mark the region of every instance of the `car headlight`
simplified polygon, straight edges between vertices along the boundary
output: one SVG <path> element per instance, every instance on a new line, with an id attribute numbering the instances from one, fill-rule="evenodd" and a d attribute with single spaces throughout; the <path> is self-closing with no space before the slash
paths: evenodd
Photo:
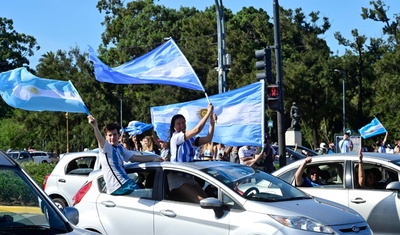
<path id="1" fill-rule="evenodd" d="M 280 223 L 288 227 L 301 230 L 317 232 L 323 233 L 332 234 L 334 233 L 332 229 L 328 226 L 324 225 L 319 222 L 309 218 L 302 216 L 286 216 L 274 215 L 270 215 L 271 217 Z"/>

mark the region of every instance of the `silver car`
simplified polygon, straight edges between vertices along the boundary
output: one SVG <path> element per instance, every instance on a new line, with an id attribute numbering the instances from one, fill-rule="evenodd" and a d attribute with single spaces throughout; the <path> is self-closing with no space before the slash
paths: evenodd
<path id="1" fill-rule="evenodd" d="M 0 234 L 9 235 L 17 235 L 28 234 L 32 235 L 39 234 L 67 234 L 74 235 L 95 234 L 93 233 L 76 227 L 72 223 L 77 223 L 79 219 L 77 209 L 69 207 L 64 211 L 65 215 L 60 211 L 52 201 L 37 184 L 11 157 L 0 151 Z M 68 217 L 71 221 L 67 220 Z"/>
<path id="2" fill-rule="evenodd" d="M 123 196 L 113 196 L 106 193 L 106 187 L 101 171 L 93 172 L 89 175 L 89 180 L 77 193 L 74 197 L 74 205 L 79 211 L 81 218 L 78 224 L 79 227 L 105 234 L 150 234 L 154 235 L 173 234 L 185 234 L 196 235 L 211 234 L 215 235 L 258 234 L 273 234 L 277 235 L 290 234 L 372 234 L 368 224 L 357 212 L 339 204 L 322 199 L 311 197 L 287 183 L 273 176 L 246 166 L 228 162 L 216 161 L 199 161 L 187 163 L 155 162 L 125 165 L 126 170 L 131 178 L 135 180 L 140 189 L 135 190 L 131 195 Z M 193 177 L 203 189 L 208 196 L 198 204 L 185 201 L 180 195 L 169 191 L 167 177 L 170 173 L 183 174 L 187 177 Z"/>
<path id="3" fill-rule="evenodd" d="M 315 187 L 301 187 L 300 189 L 314 196 L 334 201 L 343 205 L 350 207 L 362 215 L 366 220 L 375 234 L 400 234 L 400 198 L 399 194 L 400 186 L 399 180 L 400 168 L 400 155 L 390 154 L 384 154 L 365 152 L 363 155 L 363 164 L 364 170 L 377 169 L 380 175 L 377 179 L 378 183 L 374 189 L 360 189 L 358 186 L 358 168 L 359 166 L 357 154 L 333 154 L 321 155 L 312 157 L 312 162 L 306 166 L 317 166 L 319 169 L 319 175 L 321 186 Z M 295 173 L 304 160 L 300 160 L 271 173 L 295 186 L 294 177 Z"/>

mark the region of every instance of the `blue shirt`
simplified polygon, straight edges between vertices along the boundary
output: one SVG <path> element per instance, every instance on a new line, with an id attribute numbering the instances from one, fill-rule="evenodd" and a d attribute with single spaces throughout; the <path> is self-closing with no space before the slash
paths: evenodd
<path id="1" fill-rule="evenodd" d="M 301 186 L 299 187 L 313 187 L 320 186 L 320 184 L 318 184 L 312 181 L 308 178 L 306 178 L 308 177 L 304 178 L 304 180 Z"/>
<path id="2" fill-rule="evenodd" d="M 170 149 L 171 157 L 170 161 L 173 162 L 189 162 L 193 161 L 195 154 L 195 147 L 193 146 L 195 141 L 195 138 L 193 137 L 187 140 L 185 140 L 185 134 L 182 132 L 174 132 L 170 140 Z"/>

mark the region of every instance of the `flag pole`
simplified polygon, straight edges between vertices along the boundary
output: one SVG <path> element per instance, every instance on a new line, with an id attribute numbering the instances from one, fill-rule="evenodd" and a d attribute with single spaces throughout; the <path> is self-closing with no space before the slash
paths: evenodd
<path id="1" fill-rule="evenodd" d="M 205 91 L 205 96 L 209 104 L 211 103 L 208 96 L 206 92 Z"/>

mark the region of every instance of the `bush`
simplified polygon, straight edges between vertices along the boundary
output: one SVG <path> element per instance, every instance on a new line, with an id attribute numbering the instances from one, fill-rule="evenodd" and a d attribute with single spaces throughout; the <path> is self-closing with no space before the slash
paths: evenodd
<path id="1" fill-rule="evenodd" d="M 44 179 L 46 175 L 51 173 L 54 168 L 56 164 L 57 163 L 48 163 L 50 164 L 43 163 L 39 164 L 32 162 L 25 162 L 27 163 L 22 163 L 20 164 L 23 169 L 34 179 L 39 186 L 42 186 L 44 182 Z"/>

